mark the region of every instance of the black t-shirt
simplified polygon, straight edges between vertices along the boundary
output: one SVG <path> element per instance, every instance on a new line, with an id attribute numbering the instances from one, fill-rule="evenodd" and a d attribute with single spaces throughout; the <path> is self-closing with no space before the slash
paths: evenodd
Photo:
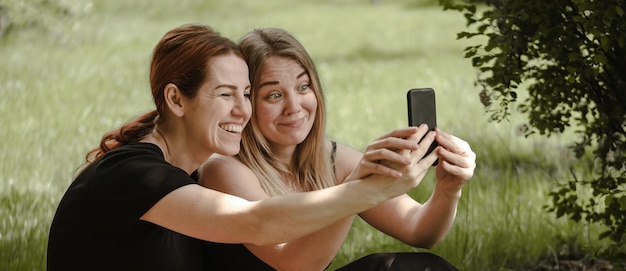
<path id="1" fill-rule="evenodd" d="M 190 176 L 184 171 L 166 162 L 160 148 L 150 143 L 132 143 L 109 152 L 81 172 L 66 192 L 59 205 L 50 229 L 47 257 L 47 267 L 49 271 L 60 270 L 202 270 L 201 241 L 175 232 L 140 219 L 153 205 L 170 192 L 183 186 L 197 183 L 197 173 Z"/>
<path id="2" fill-rule="evenodd" d="M 268 265 L 257 257 L 242 244 L 229 244 L 207 242 L 203 242 L 203 249 L 205 265 L 204 271 L 274 271 L 275 269 Z"/>

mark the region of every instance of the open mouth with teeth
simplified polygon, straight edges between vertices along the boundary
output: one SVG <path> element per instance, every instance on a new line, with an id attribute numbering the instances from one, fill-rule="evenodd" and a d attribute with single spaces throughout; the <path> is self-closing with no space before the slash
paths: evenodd
<path id="1" fill-rule="evenodd" d="M 229 124 L 227 125 L 220 125 L 220 128 L 226 131 L 233 133 L 241 133 L 243 129 L 243 126 L 239 125 Z"/>

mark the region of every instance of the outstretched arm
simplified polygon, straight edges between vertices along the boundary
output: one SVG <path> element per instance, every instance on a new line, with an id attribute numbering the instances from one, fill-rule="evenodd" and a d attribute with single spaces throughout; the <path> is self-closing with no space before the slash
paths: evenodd
<path id="1" fill-rule="evenodd" d="M 418 247 L 430 248 L 439 242 L 446 236 L 454 222 L 458 202 L 461 196 L 462 187 L 473 175 L 475 167 L 475 155 L 468 143 L 437 128 L 437 140 L 440 146 L 436 150 L 440 162 L 436 168 L 437 183 L 431 197 L 422 205 L 407 195 L 403 195 L 385 202 L 361 214 L 366 221 L 380 230 L 408 244 Z"/>
<path id="2" fill-rule="evenodd" d="M 335 223 L 348 216 L 361 212 L 408 191 L 416 186 L 418 176 L 422 175 L 434 161 L 436 157 L 418 161 L 416 166 L 406 167 L 403 177 L 393 178 L 376 175 L 317 191 L 279 196 L 257 201 L 251 201 L 205 188 L 199 185 L 186 185 L 171 192 L 159 201 L 140 218 L 188 236 L 215 242 L 232 243 L 248 243 L 263 245 L 280 243 L 310 234 Z M 426 152 L 427 147 L 420 147 L 412 156 L 414 162 Z"/>
<path id="3" fill-rule="evenodd" d="M 276 245 L 262 245 L 246 244 L 247 248 L 254 254 L 268 264 L 279 270 L 323 270 L 335 256 L 350 228 L 354 212 L 326 227 L 307 235 Z M 235 195 L 250 200 L 261 200 L 269 198 L 259 184 L 258 180 L 252 171 L 234 157 L 214 156 L 203 166 L 200 184 L 216 190 Z M 394 152 L 380 152 L 378 148 L 393 149 L 399 149 L 408 148 L 413 151 L 418 145 L 414 142 L 409 142 L 405 139 L 391 140 L 387 139 L 398 136 L 407 137 L 417 133 L 416 129 L 400 129 L 376 139 L 368 148 L 377 153 L 373 155 L 378 159 L 407 164 L 411 162 L 410 157 L 401 155 Z M 356 153 L 357 159 L 361 157 L 360 153 L 339 144 L 337 152 L 337 183 L 341 183 L 353 168 L 345 169 L 343 161 L 347 153 Z M 379 165 L 364 163 L 363 172 L 392 175 L 396 171 Z M 330 150 L 330 141 L 327 146 Z M 332 206 L 333 210 L 338 206 Z"/>
<path id="4" fill-rule="evenodd" d="M 349 215 L 326 227 L 310 234 L 280 244 L 266 245 L 244 244 L 257 257 L 278 270 L 323 270 L 335 256 L 349 229 L 354 216 Z M 209 188 L 241 197 L 248 200 L 261 200 L 270 198 L 261 187 L 254 173 L 235 157 L 214 156 L 203 166 L 202 171 L 210 175 L 200 179 L 200 184 Z"/>

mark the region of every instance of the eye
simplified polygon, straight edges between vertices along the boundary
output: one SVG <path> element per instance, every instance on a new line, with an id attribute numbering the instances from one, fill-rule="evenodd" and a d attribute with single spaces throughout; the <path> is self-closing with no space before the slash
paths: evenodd
<path id="1" fill-rule="evenodd" d="M 266 96 L 266 98 L 270 100 L 274 100 L 279 98 L 283 96 L 278 92 L 273 92 Z"/>
<path id="2" fill-rule="evenodd" d="M 249 92 L 245 93 L 244 94 L 245 99 L 250 100 L 251 96 L 251 93 Z"/>
<path id="3" fill-rule="evenodd" d="M 308 83 L 304 83 L 306 84 L 303 84 L 298 87 L 298 91 L 301 92 L 303 92 L 309 89 L 309 87 L 310 87 Z"/>
<path id="4" fill-rule="evenodd" d="M 219 96 L 224 97 L 230 97 L 234 95 L 230 92 L 224 92 L 219 94 L 221 95 Z"/>

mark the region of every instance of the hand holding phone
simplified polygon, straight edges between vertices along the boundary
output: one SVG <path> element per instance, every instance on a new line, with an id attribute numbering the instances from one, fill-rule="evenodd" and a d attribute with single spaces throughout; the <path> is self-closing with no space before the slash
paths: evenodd
<path id="1" fill-rule="evenodd" d="M 408 114 L 409 126 L 418 126 L 422 124 L 427 124 L 430 131 L 434 130 L 437 126 L 436 115 L 435 91 L 431 88 L 416 88 L 408 91 L 407 94 Z M 435 140 L 429 148 L 425 156 L 431 153 L 438 145 Z M 438 159 L 433 165 L 434 166 L 438 164 Z"/>

